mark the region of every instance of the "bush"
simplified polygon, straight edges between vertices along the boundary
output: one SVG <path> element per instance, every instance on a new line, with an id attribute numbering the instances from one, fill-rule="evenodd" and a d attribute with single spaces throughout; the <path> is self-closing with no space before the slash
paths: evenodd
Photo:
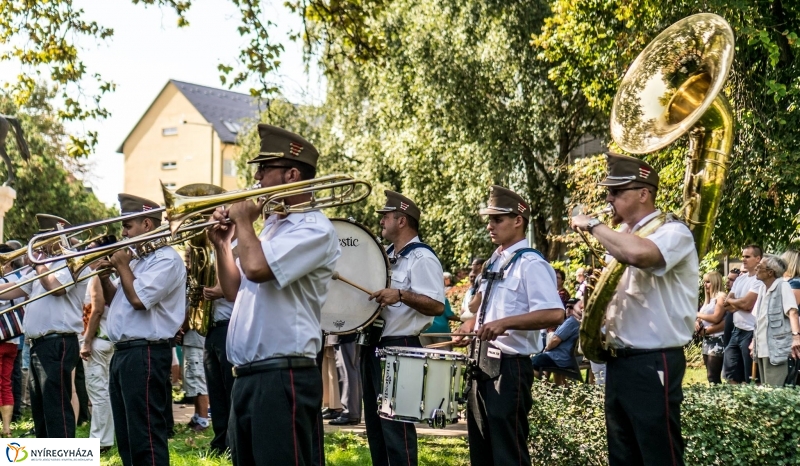
<path id="1" fill-rule="evenodd" d="M 685 444 L 685 464 L 693 465 L 800 465 L 800 389 L 792 388 L 778 389 L 743 385 L 739 386 L 724 385 L 708 386 L 697 384 L 683 388 L 685 398 L 682 408 L 682 427 Z M 538 381 L 533 386 L 533 407 L 530 417 L 531 434 L 529 443 L 533 464 L 562 465 L 607 465 L 607 449 L 603 402 L 603 388 L 591 385 L 571 385 L 565 388 Z"/>

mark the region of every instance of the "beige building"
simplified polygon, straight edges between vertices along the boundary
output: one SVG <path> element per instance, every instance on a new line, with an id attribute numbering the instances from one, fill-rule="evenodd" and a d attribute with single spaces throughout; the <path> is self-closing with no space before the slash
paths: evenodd
<path id="1" fill-rule="evenodd" d="M 123 142 L 117 151 L 124 154 L 125 172 L 124 192 L 140 196 L 159 202 L 164 202 L 160 181 L 173 190 L 191 183 L 210 183 L 230 190 L 238 188 L 235 159 L 237 152 L 236 137 L 244 124 L 258 116 L 257 100 L 246 94 L 170 80 L 162 90 Z"/>

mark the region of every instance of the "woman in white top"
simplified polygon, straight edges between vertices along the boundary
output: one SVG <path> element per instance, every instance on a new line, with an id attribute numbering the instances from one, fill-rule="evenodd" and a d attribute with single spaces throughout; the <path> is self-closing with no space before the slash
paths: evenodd
<path id="1" fill-rule="evenodd" d="M 712 384 L 721 382 L 721 372 L 723 361 L 724 348 L 723 343 L 724 321 L 725 311 L 723 306 L 725 295 L 723 288 L 722 276 L 716 271 L 711 271 L 703 276 L 703 286 L 705 293 L 705 302 L 701 307 L 697 315 L 696 331 L 703 337 L 702 355 L 707 371 L 707 380 Z"/>

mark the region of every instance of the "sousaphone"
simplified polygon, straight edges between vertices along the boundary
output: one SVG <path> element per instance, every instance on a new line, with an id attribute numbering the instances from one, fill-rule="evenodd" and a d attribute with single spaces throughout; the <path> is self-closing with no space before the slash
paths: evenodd
<path id="1" fill-rule="evenodd" d="M 684 184 L 684 206 L 677 216 L 686 222 L 693 234 L 698 255 L 702 257 L 705 253 L 712 233 L 729 165 L 733 139 L 734 119 L 729 102 L 721 92 L 732 64 L 734 53 L 734 36 L 730 25 L 719 15 L 704 13 L 684 18 L 664 30 L 640 53 L 623 78 L 615 98 L 611 114 L 610 128 L 612 138 L 622 150 L 635 154 L 651 153 L 666 147 L 684 135 L 690 137 Z M 603 362 L 604 344 L 601 329 L 607 308 L 626 266 L 613 259 L 593 278 L 595 282 L 586 303 L 580 330 L 580 342 L 584 355 L 593 361 Z M 653 233 L 667 220 L 663 214 L 644 225 L 636 234 L 643 237 Z"/>

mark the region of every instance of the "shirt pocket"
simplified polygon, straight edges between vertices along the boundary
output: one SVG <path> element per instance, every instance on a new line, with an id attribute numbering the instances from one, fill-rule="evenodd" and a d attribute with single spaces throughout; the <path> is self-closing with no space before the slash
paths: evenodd
<path id="1" fill-rule="evenodd" d="M 409 284 L 410 280 L 407 271 L 392 271 L 391 276 L 392 288 L 397 289 L 404 290 L 409 289 Z"/>
<path id="2" fill-rule="evenodd" d="M 495 286 L 496 290 L 491 292 L 495 295 L 493 299 L 493 304 L 497 311 L 502 311 L 502 315 L 507 315 L 514 310 L 521 282 L 520 278 L 511 276 L 497 282 Z"/>

